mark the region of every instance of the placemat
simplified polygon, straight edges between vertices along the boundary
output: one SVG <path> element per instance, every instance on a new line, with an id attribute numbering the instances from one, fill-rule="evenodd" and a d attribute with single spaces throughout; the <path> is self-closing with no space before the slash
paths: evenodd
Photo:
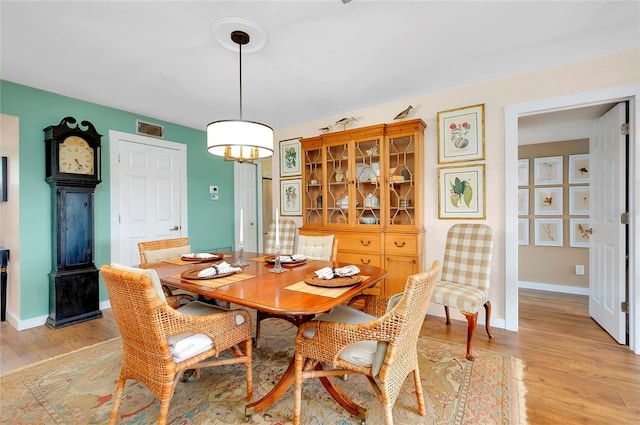
<path id="1" fill-rule="evenodd" d="M 321 287 L 310 285 L 303 281 L 300 281 L 285 288 L 287 289 L 305 293 L 323 296 L 327 297 L 336 298 L 343 294 L 345 292 L 351 289 L 351 287 L 347 287 L 331 288 Z M 362 281 L 367 280 L 370 276 L 362 276 Z"/>
<path id="2" fill-rule="evenodd" d="M 168 263 L 176 265 L 196 264 L 198 264 L 198 262 L 192 261 L 185 261 L 180 258 L 174 258 L 176 259 L 172 259 L 162 260 L 162 262 Z M 230 256 L 224 253 L 223 258 L 227 258 Z M 206 265 L 206 262 L 201 263 Z"/>
<path id="3" fill-rule="evenodd" d="M 171 277 L 180 280 L 186 280 L 194 283 L 199 285 L 206 286 L 212 288 L 216 288 L 248 279 L 256 277 L 254 275 L 243 273 L 237 273 L 225 277 L 213 279 L 200 280 L 196 280 L 182 279 L 179 274 Z"/>
<path id="4" fill-rule="evenodd" d="M 251 258 L 251 261 L 261 262 L 265 262 L 267 257 L 271 257 L 269 256 L 263 256 L 259 257 Z"/>

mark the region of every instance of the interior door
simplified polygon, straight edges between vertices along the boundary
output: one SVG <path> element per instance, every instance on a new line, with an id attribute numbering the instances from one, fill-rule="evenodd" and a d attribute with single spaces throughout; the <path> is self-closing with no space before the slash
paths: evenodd
<path id="1" fill-rule="evenodd" d="M 589 314 L 595 320 L 617 341 L 622 344 L 626 344 L 626 315 L 621 308 L 621 302 L 626 301 L 626 225 L 621 224 L 621 214 L 626 211 L 626 136 L 621 133 L 621 125 L 626 122 L 626 103 L 619 103 L 597 121 L 598 135 L 590 140 L 591 192 L 591 237 L 590 264 L 592 269 L 590 275 L 590 289 Z"/>
<path id="2" fill-rule="evenodd" d="M 118 180 L 118 188 L 120 236 L 120 261 L 132 265 L 140 263 L 137 244 L 141 241 L 182 237 L 187 234 L 182 222 L 182 206 L 185 201 L 183 198 L 181 180 L 183 172 L 182 168 L 186 162 L 186 151 L 147 144 L 128 138 L 118 140 L 119 161 Z"/>
<path id="3" fill-rule="evenodd" d="M 234 234 L 236 243 L 239 241 L 239 231 L 241 225 L 243 229 L 244 249 L 247 252 L 258 252 L 257 202 L 257 166 L 254 164 L 236 162 L 234 165 L 234 179 L 235 193 L 234 197 L 236 222 Z M 240 210 L 243 209 L 243 222 L 239 224 Z"/>

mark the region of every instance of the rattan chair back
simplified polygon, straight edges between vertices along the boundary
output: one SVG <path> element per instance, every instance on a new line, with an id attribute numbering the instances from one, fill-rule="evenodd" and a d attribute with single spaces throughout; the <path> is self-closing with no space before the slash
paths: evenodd
<path id="1" fill-rule="evenodd" d="M 162 249 L 175 248 L 186 246 L 190 245 L 189 244 L 188 238 L 174 238 L 170 239 L 166 239 L 149 241 L 138 242 L 138 246 L 140 258 L 140 264 L 145 264 L 148 262 L 144 255 L 145 251 L 153 251 Z"/>

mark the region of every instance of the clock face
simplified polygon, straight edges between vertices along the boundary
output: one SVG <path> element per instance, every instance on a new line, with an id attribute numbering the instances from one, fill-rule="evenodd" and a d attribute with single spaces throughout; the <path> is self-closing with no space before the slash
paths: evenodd
<path id="1" fill-rule="evenodd" d="M 80 137 L 76 136 L 69 136 L 59 146 L 59 171 L 65 173 L 89 175 L 94 175 L 94 149 L 91 148 L 87 141 Z"/>

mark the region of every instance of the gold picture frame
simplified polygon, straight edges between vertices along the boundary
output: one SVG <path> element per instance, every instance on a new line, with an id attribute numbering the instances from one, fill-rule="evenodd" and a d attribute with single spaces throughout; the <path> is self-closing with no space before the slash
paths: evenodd
<path id="1" fill-rule="evenodd" d="M 438 169 L 438 185 L 439 195 L 438 199 L 439 219 L 486 219 L 485 198 L 485 164 L 479 164 L 477 165 L 442 167 Z"/>
<path id="2" fill-rule="evenodd" d="M 477 104 L 469 106 L 438 112 L 437 116 L 438 122 L 438 164 L 469 161 L 484 160 L 485 137 L 484 114 L 484 104 Z"/>

